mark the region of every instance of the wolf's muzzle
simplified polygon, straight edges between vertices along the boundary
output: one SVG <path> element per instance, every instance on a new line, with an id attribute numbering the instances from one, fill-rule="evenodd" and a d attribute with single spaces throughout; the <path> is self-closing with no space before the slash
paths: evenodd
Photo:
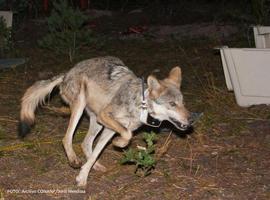
<path id="1" fill-rule="evenodd" d="M 190 124 L 184 124 L 179 121 L 175 119 L 170 117 L 169 120 L 170 122 L 176 126 L 176 128 L 177 128 L 182 131 L 183 131 L 187 130 L 190 126 Z"/>
<path id="2" fill-rule="evenodd" d="M 197 113 L 193 112 L 189 114 L 191 115 L 190 116 L 188 120 L 188 124 L 184 124 L 177 120 L 173 118 L 169 118 L 169 121 L 175 125 L 177 129 L 178 128 L 180 130 L 184 131 L 188 129 L 198 121 L 199 119 L 203 114 L 204 113 Z"/>

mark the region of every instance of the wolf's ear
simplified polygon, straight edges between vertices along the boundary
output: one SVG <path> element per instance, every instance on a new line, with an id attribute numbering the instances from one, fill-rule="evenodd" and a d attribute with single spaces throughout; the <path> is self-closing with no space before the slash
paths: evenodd
<path id="1" fill-rule="evenodd" d="M 162 87 L 158 79 L 151 75 L 149 77 L 148 75 L 147 82 L 150 98 L 153 98 L 154 99 L 158 97 L 161 89 Z"/>
<path id="2" fill-rule="evenodd" d="M 167 79 L 168 80 L 172 83 L 174 84 L 179 88 L 180 88 L 182 79 L 182 73 L 181 68 L 177 66 L 178 67 L 175 67 L 172 69 L 171 70 L 169 73 L 169 75 Z"/>
<path id="3" fill-rule="evenodd" d="M 149 90 L 156 90 L 160 89 L 161 86 L 159 81 L 158 80 L 158 79 L 151 75 L 149 77 L 148 75 L 147 82 L 147 83 Z"/>

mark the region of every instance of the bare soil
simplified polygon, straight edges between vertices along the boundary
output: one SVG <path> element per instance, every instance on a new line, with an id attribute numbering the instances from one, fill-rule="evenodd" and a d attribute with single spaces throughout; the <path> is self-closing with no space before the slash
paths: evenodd
<path id="1" fill-rule="evenodd" d="M 45 108 L 38 109 L 36 117 L 36 123 L 30 135 L 23 140 L 17 139 L 17 128 L 20 106 L 20 99 L 28 86 L 38 80 L 45 79 L 71 68 L 73 64 L 69 63 L 68 59 L 27 44 L 19 44 L 18 51 L 19 57 L 27 57 L 28 61 L 25 65 L 0 72 L 0 199 L 45 199 L 85 199 L 118 200 L 145 199 L 149 200 L 196 199 L 235 199 L 239 200 L 254 199 L 266 200 L 270 198 L 270 107 L 264 105 L 247 108 L 238 107 L 235 102 L 233 93 L 227 91 L 224 82 L 224 77 L 220 60 L 220 56 L 213 51 L 214 47 L 223 45 L 222 40 L 215 38 L 191 40 L 168 40 L 161 43 L 149 40 L 125 40 L 113 39 L 104 41 L 102 46 L 93 46 L 86 48 L 76 57 L 77 61 L 101 55 L 112 55 L 120 57 L 138 76 L 146 76 L 151 73 L 155 73 L 159 77 L 164 77 L 171 67 L 181 65 L 183 72 L 183 80 L 182 89 L 188 109 L 197 112 L 204 112 L 203 118 L 194 126 L 194 130 L 188 133 L 173 131 L 155 130 L 158 134 L 157 148 L 161 148 L 167 140 L 171 141 L 169 147 L 158 162 L 156 167 L 149 176 L 143 178 L 134 175 L 134 165 L 119 165 L 123 152 L 114 148 L 110 143 L 100 157 L 100 162 L 108 168 L 107 172 L 103 173 L 92 170 L 90 173 L 86 190 L 79 188 L 75 185 L 75 178 L 79 171 L 69 167 L 61 142 L 68 123 L 68 116 Z M 79 156 L 83 159 L 83 154 L 79 146 L 88 128 L 88 120 L 85 116 L 81 122 L 74 140 L 74 147 Z M 131 146 L 142 145 L 142 132 L 147 129 L 141 129 L 133 138 Z M 62 107 L 63 105 L 57 93 L 47 106 L 52 107 Z M 242 40 L 235 37 L 227 41 L 231 45 L 241 44 Z"/>

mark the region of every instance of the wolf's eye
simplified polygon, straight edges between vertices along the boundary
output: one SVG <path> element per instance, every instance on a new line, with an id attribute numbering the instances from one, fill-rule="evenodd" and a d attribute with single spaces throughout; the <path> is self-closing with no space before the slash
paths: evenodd
<path id="1" fill-rule="evenodd" d="M 176 105 L 176 103 L 174 102 L 169 102 L 170 106 L 175 107 Z"/>

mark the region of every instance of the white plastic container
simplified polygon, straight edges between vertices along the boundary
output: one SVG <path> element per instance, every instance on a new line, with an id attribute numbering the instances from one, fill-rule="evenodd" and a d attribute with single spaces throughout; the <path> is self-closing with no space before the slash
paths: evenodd
<path id="1" fill-rule="evenodd" d="M 270 48 L 270 26 L 254 26 L 253 28 L 255 44 L 256 48 Z"/>
<path id="2" fill-rule="evenodd" d="M 13 13 L 14 12 L 8 11 L 0 11 L 0 18 L 2 16 L 4 19 L 8 28 L 11 28 L 12 27 Z"/>
<path id="3" fill-rule="evenodd" d="M 241 106 L 245 107 L 253 105 L 262 104 L 270 104 L 270 49 L 243 48 L 229 48 L 225 46 L 220 48 L 221 57 L 227 86 L 228 90 L 234 91 L 237 103 Z"/>

